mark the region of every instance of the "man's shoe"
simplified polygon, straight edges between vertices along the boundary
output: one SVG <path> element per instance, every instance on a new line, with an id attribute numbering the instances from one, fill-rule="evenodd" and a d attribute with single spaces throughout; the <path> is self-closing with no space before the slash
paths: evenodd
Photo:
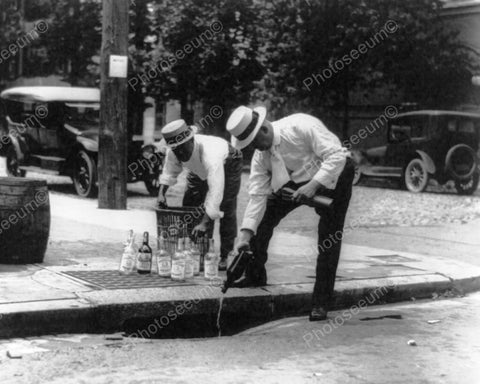
<path id="1" fill-rule="evenodd" d="M 221 258 L 219 262 L 219 270 L 221 271 L 225 271 L 227 268 L 227 259 L 225 258 Z"/>
<path id="2" fill-rule="evenodd" d="M 327 311 L 322 307 L 313 307 L 310 314 L 309 319 L 309 321 L 322 321 L 327 319 Z"/>

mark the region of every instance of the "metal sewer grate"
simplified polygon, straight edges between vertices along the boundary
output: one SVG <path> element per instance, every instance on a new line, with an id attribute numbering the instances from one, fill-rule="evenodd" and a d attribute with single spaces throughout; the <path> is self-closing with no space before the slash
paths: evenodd
<path id="1" fill-rule="evenodd" d="M 123 275 L 119 274 L 118 270 L 94 270 L 90 271 L 61 271 L 65 274 L 107 290 L 124 289 L 155 288 L 181 286 L 203 285 L 204 280 L 201 276 L 197 277 L 190 281 L 184 282 L 173 281 L 169 278 L 164 278 L 157 275 L 141 275 L 137 273 L 134 273 L 130 275 Z"/>

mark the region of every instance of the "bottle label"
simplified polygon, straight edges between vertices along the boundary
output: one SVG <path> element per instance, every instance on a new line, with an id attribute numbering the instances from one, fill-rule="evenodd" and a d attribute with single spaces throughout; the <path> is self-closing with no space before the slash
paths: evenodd
<path id="1" fill-rule="evenodd" d="M 143 271 L 150 271 L 151 265 L 152 264 L 148 261 L 138 261 L 137 264 L 137 269 Z"/>
<path id="2" fill-rule="evenodd" d="M 131 256 L 133 255 L 126 253 L 124 253 L 121 260 L 120 271 L 125 272 L 129 272 L 133 271 L 135 265 L 135 261 L 134 257 Z"/>
<path id="3" fill-rule="evenodd" d="M 137 270 L 146 271 L 150 271 L 151 267 L 151 254 L 145 253 L 139 253 L 137 259 Z"/>
<path id="4" fill-rule="evenodd" d="M 185 276 L 186 278 L 190 278 L 193 277 L 194 273 L 194 267 L 193 260 L 189 259 L 191 260 L 187 260 L 185 264 Z"/>
<path id="5" fill-rule="evenodd" d="M 159 258 L 158 261 L 158 272 L 160 276 L 162 276 L 166 277 L 171 275 L 171 273 L 172 267 L 170 258 Z"/>
<path id="6" fill-rule="evenodd" d="M 218 265 L 215 261 L 211 260 L 212 261 L 205 261 L 205 278 L 209 279 L 213 279 L 217 277 L 218 275 Z"/>
<path id="7" fill-rule="evenodd" d="M 179 280 L 183 280 L 185 277 L 185 261 L 175 260 L 172 264 L 171 275 L 172 279 Z"/>

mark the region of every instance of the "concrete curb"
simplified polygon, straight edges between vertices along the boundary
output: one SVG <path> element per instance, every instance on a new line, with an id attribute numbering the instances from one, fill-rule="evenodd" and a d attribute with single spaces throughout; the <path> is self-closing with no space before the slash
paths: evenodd
<path id="1" fill-rule="evenodd" d="M 305 315 L 309 312 L 313 283 L 276 285 L 252 289 L 231 289 L 223 297 L 218 286 L 213 286 L 205 291 L 203 297 L 192 299 L 193 290 L 198 290 L 198 286 L 187 287 L 181 295 L 171 295 L 166 288 L 155 288 L 136 290 L 128 295 L 124 290 L 118 290 L 112 299 L 110 290 L 108 301 L 102 291 L 78 292 L 78 299 L 55 300 L 24 303 L 0 304 L 0 338 L 24 337 L 38 335 L 65 333 L 104 333 L 121 331 L 141 337 L 191 337 L 233 334 L 252 326 L 283 317 Z M 435 293 L 440 296 L 448 291 L 466 293 L 480 289 L 480 277 L 453 280 L 440 274 L 425 274 L 410 276 L 362 280 L 337 281 L 335 296 L 334 310 L 360 309 L 365 306 L 429 298 Z"/>

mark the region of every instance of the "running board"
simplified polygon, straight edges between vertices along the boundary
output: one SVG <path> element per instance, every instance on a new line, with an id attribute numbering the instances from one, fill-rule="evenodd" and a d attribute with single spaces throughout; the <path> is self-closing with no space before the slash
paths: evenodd
<path id="1" fill-rule="evenodd" d="M 27 172 L 33 172 L 51 175 L 60 175 L 60 172 L 58 171 L 51 170 L 33 166 L 19 166 L 19 169 L 23 170 Z"/>
<path id="2" fill-rule="evenodd" d="M 361 170 L 362 174 L 363 175 L 371 177 L 393 177 L 398 178 L 402 177 L 402 168 L 396 167 L 389 168 L 387 167 L 373 167 L 371 168 L 363 169 Z"/>

